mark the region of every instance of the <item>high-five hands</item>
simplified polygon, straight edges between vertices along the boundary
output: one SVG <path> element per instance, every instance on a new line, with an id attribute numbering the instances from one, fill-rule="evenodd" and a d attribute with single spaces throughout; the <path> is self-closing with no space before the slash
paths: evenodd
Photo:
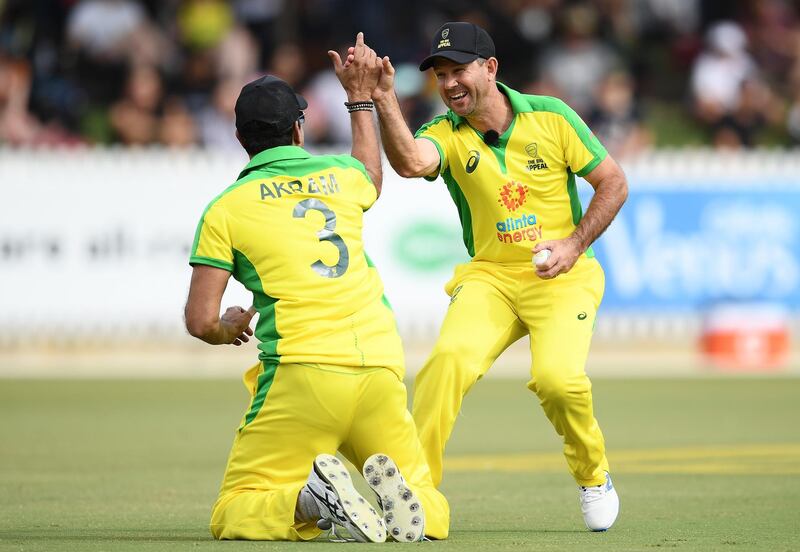
<path id="1" fill-rule="evenodd" d="M 339 53 L 332 50 L 328 51 L 328 55 L 332 62 L 336 75 L 346 92 L 349 101 L 369 101 L 381 78 L 384 63 L 382 59 L 377 57 L 376 53 L 364 43 L 364 32 L 358 32 L 355 46 L 350 48 L 345 62 L 343 63 Z"/>
<path id="2" fill-rule="evenodd" d="M 382 66 L 382 71 L 377 85 L 372 94 L 372 99 L 378 101 L 384 97 L 384 95 L 389 94 L 393 92 L 395 71 L 388 56 L 378 58 Z M 346 68 L 354 59 L 355 47 L 352 46 L 348 48 L 348 54 L 344 64 Z"/>

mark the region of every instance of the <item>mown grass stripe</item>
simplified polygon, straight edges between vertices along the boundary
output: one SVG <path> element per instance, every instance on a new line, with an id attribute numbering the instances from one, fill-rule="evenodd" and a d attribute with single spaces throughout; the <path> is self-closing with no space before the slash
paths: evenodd
<path id="1" fill-rule="evenodd" d="M 694 447 L 609 451 L 609 458 L 614 473 L 707 474 L 770 474 L 793 475 L 800 474 L 800 443 L 727 446 L 702 448 Z M 466 472 L 496 471 L 526 473 L 549 472 L 559 472 L 567 469 L 563 455 L 556 453 L 529 453 L 523 454 L 489 455 L 466 455 L 452 456 L 445 459 L 445 471 Z"/>

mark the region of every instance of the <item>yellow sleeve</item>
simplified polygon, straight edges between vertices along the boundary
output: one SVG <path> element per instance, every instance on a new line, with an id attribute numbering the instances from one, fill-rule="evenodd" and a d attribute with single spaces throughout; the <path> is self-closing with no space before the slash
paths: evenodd
<path id="1" fill-rule="evenodd" d="M 426 180 L 435 180 L 441 174 L 446 171 L 449 165 L 448 160 L 448 151 L 453 133 L 452 128 L 452 124 L 446 116 L 442 115 L 435 118 L 431 121 L 420 128 L 415 134 L 415 138 L 423 138 L 429 140 L 436 146 L 440 159 L 440 163 L 438 169 L 433 173 L 425 177 Z"/>
<path id="2" fill-rule="evenodd" d="M 356 171 L 351 171 L 352 177 L 358 179 L 361 183 L 359 197 L 358 201 L 363 211 L 367 211 L 375 202 L 378 198 L 377 189 L 374 184 L 368 176 L 365 176 Z"/>
<path id="3" fill-rule="evenodd" d="M 374 184 L 362 162 L 354 158 L 350 157 L 349 159 L 351 167 L 345 173 L 345 178 L 352 178 L 357 184 L 357 201 L 363 212 L 366 211 L 374 204 L 378 197 L 377 189 Z"/>
<path id="4" fill-rule="evenodd" d="M 603 146 L 580 117 L 568 106 L 562 102 L 559 121 L 559 133 L 565 160 L 571 171 L 579 176 L 583 176 L 590 172 L 607 156 L 607 152 Z"/>
<path id="5" fill-rule="evenodd" d="M 233 260 L 233 247 L 227 222 L 227 215 L 223 205 L 218 201 L 208 207 L 200 220 L 196 232 L 189 264 L 203 264 L 227 270 L 232 272 L 234 267 Z"/>

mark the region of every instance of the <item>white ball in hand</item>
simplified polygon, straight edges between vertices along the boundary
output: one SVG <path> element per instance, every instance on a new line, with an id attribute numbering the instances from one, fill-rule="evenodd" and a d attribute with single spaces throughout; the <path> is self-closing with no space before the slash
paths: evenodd
<path id="1" fill-rule="evenodd" d="M 543 249 L 537 253 L 533 257 L 533 264 L 538 267 L 544 264 L 549 258 L 551 254 L 551 250 L 547 249 Z"/>

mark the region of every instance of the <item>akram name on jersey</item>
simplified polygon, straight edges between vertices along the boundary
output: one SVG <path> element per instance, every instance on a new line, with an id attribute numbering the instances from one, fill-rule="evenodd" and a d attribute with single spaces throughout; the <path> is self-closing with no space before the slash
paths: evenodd
<path id="1" fill-rule="evenodd" d="M 327 178 L 323 175 L 319 175 L 316 177 L 308 177 L 305 183 L 299 179 L 286 182 L 279 182 L 261 183 L 260 190 L 262 200 L 267 199 L 279 199 L 282 197 L 297 194 L 310 194 L 329 195 L 341 192 L 339 186 L 333 174 L 329 174 Z"/>

